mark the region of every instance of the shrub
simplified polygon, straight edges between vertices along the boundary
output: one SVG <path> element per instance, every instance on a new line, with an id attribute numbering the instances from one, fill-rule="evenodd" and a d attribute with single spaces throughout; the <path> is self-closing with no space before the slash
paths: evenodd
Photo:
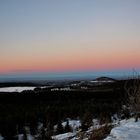
<path id="1" fill-rule="evenodd" d="M 138 121 L 138 115 L 140 112 L 140 76 L 136 76 L 131 80 L 129 80 L 128 84 L 127 82 L 125 88 L 127 95 L 127 101 L 129 108 L 130 106 L 130 111 L 135 114 L 135 121 Z"/>
<path id="2" fill-rule="evenodd" d="M 93 131 L 91 135 L 90 136 L 89 140 L 101 140 L 105 138 L 110 132 L 112 128 L 112 126 L 106 125 L 98 129 L 94 130 Z"/>

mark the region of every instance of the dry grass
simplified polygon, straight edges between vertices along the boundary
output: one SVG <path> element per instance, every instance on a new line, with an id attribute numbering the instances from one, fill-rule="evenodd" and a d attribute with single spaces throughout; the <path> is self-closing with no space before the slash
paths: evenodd
<path id="1" fill-rule="evenodd" d="M 110 126 L 108 125 L 106 125 L 98 129 L 94 130 L 90 136 L 89 140 L 101 140 L 105 138 L 109 133 L 110 135 L 110 132 L 112 128 L 111 124 Z"/>

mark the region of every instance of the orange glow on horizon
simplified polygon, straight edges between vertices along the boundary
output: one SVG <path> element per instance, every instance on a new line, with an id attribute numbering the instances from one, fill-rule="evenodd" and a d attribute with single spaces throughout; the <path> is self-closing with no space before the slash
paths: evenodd
<path id="1" fill-rule="evenodd" d="M 109 55 L 108 53 L 103 55 L 104 54 L 98 55 L 92 55 L 92 53 L 90 53 L 84 56 L 80 54 L 76 56 L 76 54 L 72 56 L 74 57 L 68 56 L 64 57 L 44 58 L 46 57 L 39 58 L 35 58 L 33 57 L 29 59 L 17 59 L 15 60 L 9 59 L 9 61 L 1 62 L 1 68 L 0 73 L 5 73 L 17 71 L 21 72 L 28 71 L 44 72 L 59 71 L 57 72 L 70 71 L 78 71 L 85 70 L 83 71 L 94 70 L 92 71 L 100 70 L 104 70 L 123 69 L 131 69 L 136 67 L 140 65 L 139 64 L 140 56 L 137 56 L 133 57 L 133 55 L 129 54 L 120 54 Z"/>

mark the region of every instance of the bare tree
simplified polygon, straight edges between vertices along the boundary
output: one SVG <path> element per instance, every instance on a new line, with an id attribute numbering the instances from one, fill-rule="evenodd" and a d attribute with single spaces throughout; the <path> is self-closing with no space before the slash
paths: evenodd
<path id="1" fill-rule="evenodd" d="M 125 88 L 127 95 L 127 99 L 126 99 L 131 112 L 133 112 L 135 115 L 135 121 L 138 121 L 138 119 L 140 111 L 140 76 L 135 72 L 137 74 L 133 74 L 133 78 L 126 83 Z"/>

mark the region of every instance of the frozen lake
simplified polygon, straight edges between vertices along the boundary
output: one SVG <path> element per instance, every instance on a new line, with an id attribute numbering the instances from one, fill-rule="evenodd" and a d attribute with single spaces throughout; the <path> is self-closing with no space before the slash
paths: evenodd
<path id="1" fill-rule="evenodd" d="M 33 90 L 37 87 L 2 87 L 4 88 L 0 88 L 0 92 L 21 92 L 25 90 Z"/>

